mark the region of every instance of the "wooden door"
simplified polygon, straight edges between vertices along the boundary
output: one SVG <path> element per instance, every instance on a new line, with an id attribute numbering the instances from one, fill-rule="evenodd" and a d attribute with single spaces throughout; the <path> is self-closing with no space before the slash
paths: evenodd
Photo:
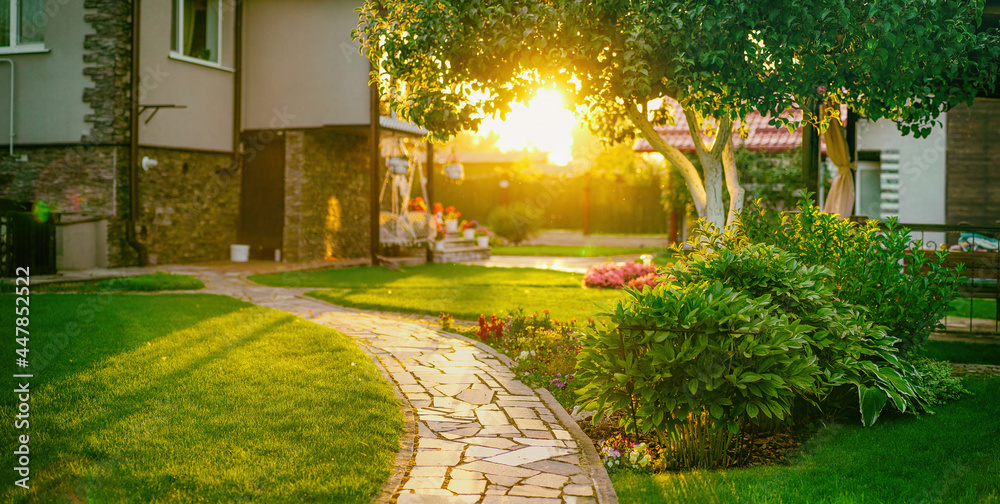
<path id="1" fill-rule="evenodd" d="M 284 217 L 284 180 L 285 158 L 285 138 L 282 132 L 266 131 L 245 131 L 242 136 L 244 150 L 242 175 L 240 243 L 250 245 L 250 259 L 275 260 L 275 251 L 282 248 Z"/>

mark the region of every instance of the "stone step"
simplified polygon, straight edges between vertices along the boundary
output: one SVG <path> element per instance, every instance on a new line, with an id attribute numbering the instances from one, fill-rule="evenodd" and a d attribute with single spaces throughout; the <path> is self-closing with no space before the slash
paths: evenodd
<path id="1" fill-rule="evenodd" d="M 476 247 L 468 247 L 448 248 L 444 251 L 438 251 L 436 250 L 432 252 L 432 262 L 436 263 L 459 262 L 477 260 L 488 260 L 491 256 L 491 249 L 488 247 Z"/>

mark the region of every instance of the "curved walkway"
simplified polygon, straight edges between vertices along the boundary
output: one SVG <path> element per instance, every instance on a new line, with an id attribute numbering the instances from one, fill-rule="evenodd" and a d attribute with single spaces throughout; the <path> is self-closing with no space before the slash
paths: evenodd
<path id="1" fill-rule="evenodd" d="M 206 283 L 206 289 L 197 292 L 229 295 L 259 305 L 285 311 L 337 330 L 353 338 L 377 358 L 415 416 L 415 432 L 405 434 L 399 466 L 379 501 L 403 504 L 426 503 L 536 504 L 617 503 L 615 493 L 593 446 L 569 415 L 544 389 L 534 390 L 516 380 L 507 366 L 509 360 L 483 344 L 388 315 L 335 306 L 303 295 L 308 289 L 288 289 L 255 285 L 236 272 L 200 271 L 194 274 Z"/>

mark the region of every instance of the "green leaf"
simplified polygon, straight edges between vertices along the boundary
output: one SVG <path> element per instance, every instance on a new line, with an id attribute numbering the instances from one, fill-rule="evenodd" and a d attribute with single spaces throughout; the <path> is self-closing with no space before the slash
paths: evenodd
<path id="1" fill-rule="evenodd" d="M 748 403 L 746 407 L 746 411 L 748 415 L 752 418 L 756 418 L 759 412 L 759 410 L 756 404 L 752 403 Z"/>
<path id="2" fill-rule="evenodd" d="M 710 412 L 712 417 L 716 419 L 721 419 L 723 414 L 723 408 L 717 404 L 713 404 L 710 408 Z"/>
<path id="3" fill-rule="evenodd" d="M 694 395 L 697 393 L 699 384 L 697 379 L 691 379 L 688 383 L 688 388 L 691 394 Z"/>
<path id="4" fill-rule="evenodd" d="M 867 387 L 863 385 L 858 385 L 860 406 L 860 410 L 862 417 L 862 422 L 864 426 L 870 426 L 874 424 L 885 405 L 887 401 L 886 393 L 876 387 Z"/>

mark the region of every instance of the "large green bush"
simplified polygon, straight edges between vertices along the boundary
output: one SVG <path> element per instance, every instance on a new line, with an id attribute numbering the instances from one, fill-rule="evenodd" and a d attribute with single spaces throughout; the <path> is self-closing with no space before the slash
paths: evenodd
<path id="1" fill-rule="evenodd" d="M 622 412 L 621 423 L 628 430 L 657 433 L 675 465 L 709 467 L 729 464 L 737 450 L 735 434 L 748 424 L 769 427 L 776 421 L 804 420 L 818 408 L 823 413 L 848 411 L 865 425 L 873 425 L 888 403 L 901 412 L 927 410 L 927 402 L 919 395 L 919 374 L 896 354 L 898 340 L 834 294 L 834 273 L 824 266 L 801 264 L 794 255 L 771 245 L 750 243 L 737 229 L 726 234 L 700 229 L 701 238 L 684 262 L 666 270 L 677 279 L 669 284 L 629 291 L 630 296 L 602 314 L 604 321 L 581 338 L 577 377 L 585 384 L 578 391 L 581 403 L 601 415 L 607 412 Z"/>
<path id="2" fill-rule="evenodd" d="M 897 225 L 895 219 L 890 219 L 883 229 L 881 222 L 872 220 L 862 226 L 820 211 L 809 199 L 800 201 L 798 213 L 782 213 L 763 208 L 758 201 L 740 214 L 738 230 L 749 242 L 773 244 L 789 251 L 805 264 L 826 266 L 834 274 L 829 280 L 836 296 L 862 310 L 868 320 L 887 328 L 889 333 L 900 340 L 899 347 L 905 354 L 921 347 L 932 331 L 941 327 L 941 322 L 956 291 L 959 272 L 944 265 L 946 250 L 921 251 L 922 243 L 911 238 L 908 230 Z"/>
<path id="3" fill-rule="evenodd" d="M 519 244 L 527 239 L 539 229 L 538 216 L 538 210 L 520 202 L 516 202 L 506 206 L 498 207 L 492 210 L 487 219 L 488 225 L 492 232 L 514 245 Z"/>
<path id="4" fill-rule="evenodd" d="M 676 443 L 691 424 L 698 424 L 696 431 L 709 431 L 722 436 L 722 441 L 703 446 L 701 435 L 694 444 L 700 466 L 725 465 L 735 435 L 744 424 L 787 418 L 796 396 L 815 397 L 820 391 L 816 358 L 810 355 L 805 333 L 810 329 L 775 311 L 769 296 L 752 297 L 716 282 L 705 281 L 628 290 L 630 296 L 602 315 L 607 319 L 586 332 L 581 339 L 577 376 L 584 384 L 578 391 L 585 408 L 596 410 L 595 421 L 607 412 L 623 411 L 622 426 L 631 431 L 656 431 L 665 447 Z M 704 450 L 713 451 L 706 458 Z"/>
<path id="5" fill-rule="evenodd" d="M 704 231 L 699 247 L 683 266 L 670 269 L 680 283 L 716 281 L 752 296 L 770 295 L 775 310 L 806 326 L 805 336 L 810 355 L 815 356 L 820 370 L 821 392 L 815 402 L 829 413 L 839 410 L 860 411 L 862 421 L 866 426 L 874 423 L 888 399 L 901 413 L 911 409 L 926 409 L 926 404 L 918 392 L 919 376 L 915 369 L 897 356 L 897 339 L 887 333 L 885 329 L 862 316 L 860 311 L 835 296 L 832 286 L 833 273 L 824 266 L 804 266 L 791 254 L 774 246 L 743 242 L 736 233 L 713 233 Z"/>

